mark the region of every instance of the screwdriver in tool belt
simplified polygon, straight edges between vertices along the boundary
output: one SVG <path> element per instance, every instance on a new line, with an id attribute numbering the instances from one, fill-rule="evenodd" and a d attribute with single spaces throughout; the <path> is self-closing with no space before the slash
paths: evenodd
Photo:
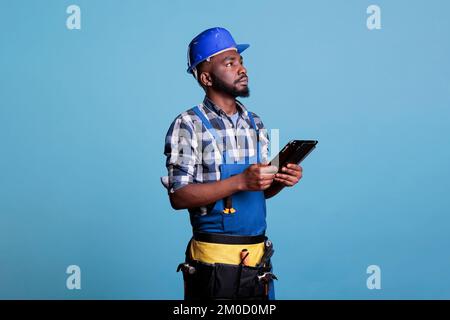
<path id="1" fill-rule="evenodd" d="M 241 252 L 241 256 L 240 254 L 241 260 L 241 264 L 246 266 L 250 265 L 249 264 L 248 260 L 249 252 L 247 249 L 243 249 Z"/>

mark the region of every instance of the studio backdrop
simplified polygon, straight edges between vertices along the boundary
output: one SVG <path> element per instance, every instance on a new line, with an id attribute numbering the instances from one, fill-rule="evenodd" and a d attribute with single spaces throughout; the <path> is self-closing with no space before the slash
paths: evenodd
<path id="1" fill-rule="evenodd" d="M 175 272 L 192 233 L 187 210 L 174 211 L 159 177 L 167 175 L 164 152 L 164 137 L 175 116 L 201 102 L 205 94 L 187 70 L 186 54 L 189 41 L 204 29 L 219 26 L 229 29 L 238 42 L 252 44 L 243 54 L 249 77 L 250 97 L 241 99 L 248 109 L 259 115 L 268 129 L 278 129 L 280 147 L 292 139 L 316 139 L 320 143 L 302 164 L 303 176 L 299 183 L 267 201 L 267 232 L 274 244 L 273 264 L 279 279 L 276 283 L 277 299 L 450 299 L 450 196 L 450 2 L 442 0 L 238 1 L 150 1 L 138 0 L 0 1 L 0 299 L 183 299 L 182 275 Z"/>

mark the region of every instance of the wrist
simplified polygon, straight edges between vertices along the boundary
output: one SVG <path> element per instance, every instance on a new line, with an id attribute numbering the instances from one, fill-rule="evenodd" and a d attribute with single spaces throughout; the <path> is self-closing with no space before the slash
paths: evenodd
<path id="1" fill-rule="evenodd" d="M 245 190 L 245 184 L 244 182 L 242 173 L 238 174 L 233 177 L 235 180 L 236 192 L 243 191 Z"/>

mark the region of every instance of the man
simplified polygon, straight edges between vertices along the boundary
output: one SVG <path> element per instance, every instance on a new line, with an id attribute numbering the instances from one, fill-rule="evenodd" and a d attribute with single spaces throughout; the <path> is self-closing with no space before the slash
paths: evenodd
<path id="1" fill-rule="evenodd" d="M 290 164 L 277 173 L 278 168 L 268 165 L 268 135 L 260 118 L 245 108 L 236 97 L 249 97 L 248 77 L 241 53 L 250 45 L 237 45 L 229 32 L 225 29 L 217 27 L 205 30 L 193 39 L 188 47 L 188 69 L 206 93 L 203 103 L 184 112 L 175 118 L 168 131 L 165 143 L 166 164 L 168 175 L 163 182 L 168 189 L 171 204 L 174 209 L 188 209 L 193 230 L 193 237 L 186 248 L 186 261 L 178 266 L 182 270 L 185 284 L 185 299 L 274 299 L 273 275 L 270 257 L 273 252 L 272 245 L 265 235 L 266 225 L 266 210 L 265 199 L 273 197 L 285 187 L 294 185 L 302 178 L 302 168 L 296 164 Z"/>

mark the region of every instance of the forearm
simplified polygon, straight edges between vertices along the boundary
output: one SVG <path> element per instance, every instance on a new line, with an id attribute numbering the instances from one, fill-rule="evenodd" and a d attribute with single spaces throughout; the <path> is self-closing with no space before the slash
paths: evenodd
<path id="1" fill-rule="evenodd" d="M 170 198 L 171 204 L 174 209 L 180 209 L 193 208 L 208 205 L 235 193 L 241 190 L 242 186 L 239 174 L 234 176 L 223 180 L 214 182 L 197 184 L 190 184 L 170 194 Z"/>
<path id="2" fill-rule="evenodd" d="M 271 186 L 267 189 L 264 192 L 265 198 L 268 199 L 274 196 L 280 192 L 284 187 L 282 184 L 275 182 L 273 182 Z"/>

